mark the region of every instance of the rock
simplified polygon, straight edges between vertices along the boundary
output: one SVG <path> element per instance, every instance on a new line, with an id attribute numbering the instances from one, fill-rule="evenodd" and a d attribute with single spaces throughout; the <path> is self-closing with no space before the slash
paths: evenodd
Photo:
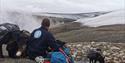
<path id="1" fill-rule="evenodd" d="M 112 51 L 113 49 L 120 50 L 120 48 L 115 46 L 111 47 Z"/>
<path id="2" fill-rule="evenodd" d="M 86 42 L 78 43 L 80 42 L 76 43 L 69 43 L 70 46 L 69 46 L 71 49 L 73 51 L 73 48 L 75 50 L 76 48 L 77 52 L 75 58 L 75 60 L 79 61 L 83 59 L 81 58 L 85 58 L 87 54 L 88 50 L 95 48 L 99 48 L 104 52 L 102 52 L 105 57 L 105 62 L 108 63 L 125 63 L 125 47 L 124 49 L 125 45 L 124 43 L 118 43 L 104 42 Z M 73 52 L 71 52 L 73 53 L 75 52 Z"/>

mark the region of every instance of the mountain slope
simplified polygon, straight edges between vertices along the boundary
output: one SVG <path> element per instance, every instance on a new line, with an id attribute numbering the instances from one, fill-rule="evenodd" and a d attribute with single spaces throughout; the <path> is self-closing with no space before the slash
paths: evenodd
<path id="1" fill-rule="evenodd" d="M 61 32 L 60 30 L 60 33 L 56 31 L 59 31 L 55 29 L 55 30 L 57 33 L 55 35 L 56 38 L 67 42 L 89 42 L 93 41 L 98 42 L 125 42 L 125 38 L 124 40 L 125 34 L 125 24 L 121 25 L 123 24 L 120 24 L 116 25 L 109 25 L 111 26 L 107 25 L 109 26 L 104 25 L 106 26 L 96 27 L 88 27 L 84 26 L 86 27 L 82 27 L 79 29 L 80 28 L 74 29 L 76 28 L 73 29 L 68 27 L 70 26 L 65 27 L 65 29 L 61 30 L 63 31 Z M 65 32 L 62 30 L 64 30 L 67 29 L 69 29 L 69 31 L 65 31 Z M 59 29 L 61 29 L 60 27 Z"/>
<path id="2" fill-rule="evenodd" d="M 85 19 L 80 19 L 76 21 L 79 22 L 83 23 L 83 25 L 85 25 L 95 27 L 105 25 L 119 24 L 125 24 L 125 11 L 123 10 L 116 10 L 118 11 L 114 11 L 107 14 L 102 15 L 97 17 Z"/>

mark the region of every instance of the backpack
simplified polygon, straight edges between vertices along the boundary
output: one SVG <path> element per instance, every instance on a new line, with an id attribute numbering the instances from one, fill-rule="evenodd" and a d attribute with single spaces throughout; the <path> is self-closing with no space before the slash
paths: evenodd
<path id="1" fill-rule="evenodd" d="M 65 55 L 60 52 L 53 52 L 51 56 L 51 63 L 67 63 L 66 58 L 67 57 L 63 56 Z"/>
<path id="2" fill-rule="evenodd" d="M 53 63 L 74 63 L 74 60 L 70 54 L 70 49 L 66 47 L 65 46 L 65 42 L 59 41 L 61 40 L 56 40 L 56 44 L 60 46 L 63 51 L 64 52 L 61 51 L 57 52 L 53 52 L 51 53 L 51 57 L 50 62 Z"/>
<path id="3" fill-rule="evenodd" d="M 51 60 L 50 58 L 51 62 L 52 63 L 74 63 L 74 60 L 72 56 L 71 57 L 69 52 L 71 51 L 67 48 L 64 48 L 64 52 L 66 53 L 58 52 L 52 52 L 51 55 Z"/>

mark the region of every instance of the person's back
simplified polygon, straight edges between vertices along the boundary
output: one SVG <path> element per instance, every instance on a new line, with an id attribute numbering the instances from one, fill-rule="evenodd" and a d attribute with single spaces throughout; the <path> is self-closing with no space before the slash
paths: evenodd
<path id="1" fill-rule="evenodd" d="M 55 43 L 55 39 L 51 33 L 47 31 L 49 30 L 48 29 L 50 25 L 50 23 L 48 19 L 44 19 L 42 23 L 42 26 L 39 28 L 33 31 L 27 45 L 27 55 L 31 58 L 29 59 L 34 59 L 35 57 L 40 56 L 46 57 L 47 55 L 47 51 L 48 47 L 51 47 L 57 49 L 59 48 L 57 44 Z"/>

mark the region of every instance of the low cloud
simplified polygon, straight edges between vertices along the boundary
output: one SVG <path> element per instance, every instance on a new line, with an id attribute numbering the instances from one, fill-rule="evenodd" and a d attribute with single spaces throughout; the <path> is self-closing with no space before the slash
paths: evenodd
<path id="1" fill-rule="evenodd" d="M 85 12 L 100 11 L 107 11 L 112 10 L 123 9 L 125 4 L 124 1 L 125 0 L 92 0 L 94 1 L 90 0 L 0 0 L 0 4 L 1 6 L 0 8 L 5 10 L 5 9 L 9 10 L 7 9 L 12 10 L 20 10 L 30 12 L 48 12 L 63 13 L 76 13 L 80 12 L 78 13 Z"/>

